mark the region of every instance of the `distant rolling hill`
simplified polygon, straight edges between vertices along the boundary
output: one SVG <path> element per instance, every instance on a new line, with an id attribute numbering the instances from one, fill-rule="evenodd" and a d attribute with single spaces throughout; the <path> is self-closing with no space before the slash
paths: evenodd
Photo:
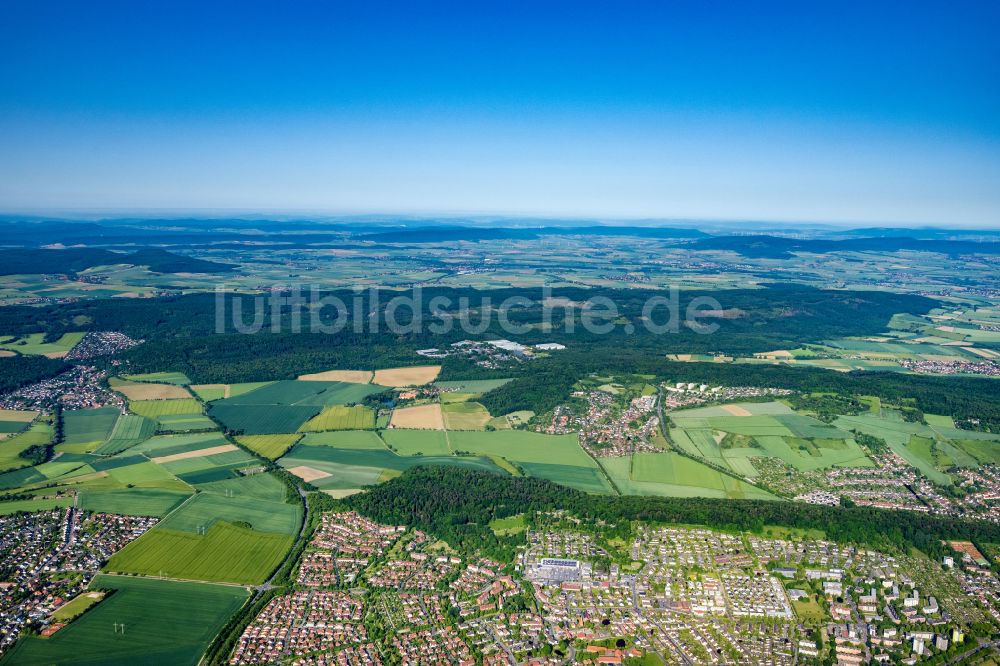
<path id="1" fill-rule="evenodd" d="M 576 227 L 550 227 L 528 228 L 506 227 L 493 228 L 444 226 L 422 227 L 406 227 L 358 236 L 357 240 L 400 243 L 430 243 L 456 241 L 473 241 L 507 239 L 536 239 L 542 236 L 610 236 L 664 239 L 690 239 L 706 237 L 704 233 L 695 229 L 659 227 L 597 226 Z"/>
<path id="2" fill-rule="evenodd" d="M 178 255 L 158 248 L 141 249 L 129 254 L 94 248 L 38 249 L 0 249 L 0 275 L 27 274 L 69 274 L 99 265 L 124 264 L 148 266 L 151 271 L 159 273 L 216 273 L 233 271 L 237 266 Z"/>
<path id="3" fill-rule="evenodd" d="M 1000 243 L 951 240 L 925 240 L 906 237 L 874 237 L 838 240 L 793 238 L 763 235 L 742 235 L 700 238 L 686 247 L 697 250 L 730 250 L 747 257 L 787 259 L 793 257 L 792 252 L 827 253 L 832 252 L 857 251 L 891 252 L 901 250 L 909 250 L 942 253 L 954 256 L 961 254 L 1000 254 Z"/>

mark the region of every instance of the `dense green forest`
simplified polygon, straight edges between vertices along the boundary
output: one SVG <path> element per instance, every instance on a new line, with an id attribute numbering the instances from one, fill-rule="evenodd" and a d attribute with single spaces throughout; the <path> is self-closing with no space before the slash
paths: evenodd
<path id="1" fill-rule="evenodd" d="M 833 540 L 899 550 L 912 545 L 934 556 L 940 552 L 942 539 L 968 539 L 980 542 L 996 542 L 1000 537 L 1000 525 L 909 512 L 860 507 L 829 507 L 798 503 L 746 500 L 589 495 L 542 479 L 507 476 L 442 466 L 412 468 L 399 477 L 344 501 L 348 506 L 383 523 L 409 525 L 434 533 L 460 549 L 479 549 L 495 555 L 511 554 L 512 540 L 495 535 L 488 525 L 491 520 L 524 513 L 531 517 L 537 511 L 566 510 L 583 519 L 584 524 L 607 523 L 612 525 L 634 520 L 668 523 L 705 525 L 713 528 L 759 531 L 766 525 L 822 530 Z"/>
<path id="2" fill-rule="evenodd" d="M 234 270 L 236 265 L 218 263 L 180 255 L 156 248 L 141 249 L 129 254 L 94 248 L 68 248 L 64 249 L 9 249 L 0 251 L 0 275 L 35 274 L 71 274 L 94 266 L 116 264 L 128 264 L 146 266 L 153 272 L 166 273 L 195 272 L 200 273 L 222 273 Z"/>
<path id="3" fill-rule="evenodd" d="M 674 301 L 667 294 L 642 290 L 569 288 L 544 292 L 539 289 L 504 289 L 490 290 L 431 288 L 420 290 L 419 315 L 425 324 L 449 320 L 454 325 L 446 332 L 419 331 L 393 335 L 382 324 L 379 331 L 369 331 L 373 312 L 384 312 L 393 296 L 410 296 L 415 292 L 354 292 L 348 289 L 319 294 L 338 298 L 349 308 L 346 317 L 352 330 L 356 296 L 367 334 L 375 339 L 397 337 L 416 348 L 470 337 L 458 324 L 461 319 L 478 325 L 485 307 L 491 324 L 475 336 L 508 337 L 530 344 L 549 341 L 635 348 L 718 351 L 743 353 L 848 335 L 869 335 L 883 332 L 892 314 L 903 312 L 918 314 L 929 312 L 937 303 L 924 297 L 880 292 L 825 291 L 803 286 L 778 284 L 765 289 L 678 292 Z M 213 335 L 217 333 L 216 294 L 193 294 L 153 299 L 95 299 L 43 306 L 11 306 L 0 309 L 0 330 L 6 334 L 45 332 L 50 339 L 73 330 L 115 330 L 145 340 Z M 263 330 L 291 331 L 295 320 L 308 332 L 312 309 L 308 302 L 280 305 L 277 323 L 272 321 L 272 307 L 264 296 L 226 296 L 223 322 L 225 332 L 235 332 L 233 302 L 239 301 L 243 320 L 250 324 L 256 307 L 260 307 Z M 687 307 L 700 298 L 714 298 L 722 309 L 702 322 L 719 324 L 719 330 L 710 335 L 700 334 L 681 323 L 674 332 L 658 333 L 649 331 L 644 323 L 664 324 L 670 307 L 676 308 L 683 320 Z M 546 296 L 576 303 L 599 298 L 614 302 L 616 313 L 602 305 L 589 309 L 586 316 L 596 323 L 614 321 L 613 331 L 592 333 L 584 327 L 583 308 L 552 307 L 548 311 L 552 326 L 548 333 L 537 325 L 547 316 L 541 300 Z M 508 299 L 519 299 L 504 306 L 505 317 L 519 332 L 506 331 L 498 322 L 497 309 Z M 412 308 L 404 305 L 395 312 L 401 325 L 411 324 Z M 338 315 L 332 306 L 322 311 L 321 323 L 331 324 Z M 652 295 L 664 299 L 645 310 Z"/>
<path id="4" fill-rule="evenodd" d="M 70 367 L 61 360 L 48 358 L 43 356 L 20 356 L 0 357 L 0 393 L 14 390 L 22 386 L 54 376 Z"/>
<path id="5" fill-rule="evenodd" d="M 553 330 L 546 334 L 537 325 L 545 316 L 540 302 L 543 292 L 537 289 L 424 289 L 419 310 L 425 325 L 396 334 L 382 326 L 373 331 L 352 320 L 337 333 L 311 333 L 304 313 L 309 304 L 283 305 L 273 322 L 271 307 L 262 307 L 262 331 L 252 335 L 233 333 L 233 301 L 229 298 L 223 314 L 224 334 L 217 334 L 217 295 L 201 294 L 153 299 L 98 299 L 40 307 L 13 306 L 0 309 L 0 332 L 14 334 L 43 331 L 50 340 L 72 330 L 116 330 L 147 341 L 122 355 L 133 372 L 183 371 L 195 382 L 235 382 L 269 380 L 335 368 L 362 369 L 427 363 L 414 350 L 445 345 L 469 337 L 484 339 L 505 337 L 529 344 L 557 340 L 568 347 L 546 358 L 487 370 L 455 357 L 445 360 L 441 379 L 516 377 L 514 381 L 483 396 L 483 402 L 494 415 L 524 409 L 543 413 L 565 399 L 576 380 L 590 373 L 649 373 L 663 380 L 681 380 L 730 385 L 754 385 L 847 395 L 872 395 L 928 413 L 949 414 L 964 422 L 978 418 L 981 427 L 1000 430 L 1000 383 L 990 379 L 905 376 L 891 373 L 835 373 L 823 369 L 669 362 L 664 355 L 679 352 L 720 352 L 742 354 L 819 341 L 834 336 L 882 333 L 894 312 L 926 313 L 936 302 L 922 297 L 879 292 L 826 291 L 795 285 L 775 285 L 768 289 L 681 293 L 677 300 L 681 312 L 696 297 L 711 296 L 724 307 L 727 317 L 711 320 L 721 328 L 713 334 L 699 334 L 683 325 L 675 332 L 655 334 L 641 325 L 648 292 L 625 289 L 562 289 L 550 293 L 576 303 L 600 296 L 615 302 L 618 310 L 613 330 L 604 334 L 585 330 L 578 309 L 555 308 L 551 315 Z M 498 304 L 514 296 L 521 298 L 504 313 L 511 323 L 525 327 L 519 335 L 502 330 L 495 315 L 482 331 L 469 335 L 456 325 L 446 332 L 430 331 L 432 298 L 447 298 L 452 305 L 434 311 L 477 323 L 479 304 Z M 353 310 L 355 297 L 360 299 L 358 313 L 385 309 L 393 293 L 332 292 Z M 33 374 L 12 366 L 2 377 L 8 386 L 21 384 Z M 246 321 L 252 320 L 256 296 L 238 297 Z M 400 325 L 413 324 L 413 310 L 405 306 L 396 311 Z M 330 324 L 336 312 L 325 311 L 321 323 Z M 305 333 L 290 332 L 296 319 Z M 58 363 L 39 359 L 50 371 Z M 573 331 L 561 325 L 568 314 Z"/>

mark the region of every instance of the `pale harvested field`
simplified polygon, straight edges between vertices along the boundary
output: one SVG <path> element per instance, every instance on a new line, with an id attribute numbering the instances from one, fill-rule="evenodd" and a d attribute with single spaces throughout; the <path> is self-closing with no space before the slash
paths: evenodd
<path id="1" fill-rule="evenodd" d="M 364 489 L 358 488 L 351 488 L 349 489 L 331 489 L 323 490 L 324 493 L 336 499 L 342 499 L 365 491 Z"/>
<path id="2" fill-rule="evenodd" d="M 725 411 L 734 416 L 738 416 L 745 417 L 752 416 L 752 413 L 746 409 L 737 405 L 726 405 L 722 407 Z"/>
<path id="3" fill-rule="evenodd" d="M 64 358 L 68 353 L 68 349 L 67 351 L 49 352 L 44 354 L 45 357 L 52 359 L 59 359 Z"/>
<path id="4" fill-rule="evenodd" d="M 288 471 L 307 482 L 310 482 L 331 476 L 329 473 L 306 466 L 298 466 L 293 468 L 289 468 Z"/>
<path id="5" fill-rule="evenodd" d="M 1000 355 L 993 351 L 988 349 L 983 348 L 967 347 L 962 347 L 962 349 L 970 353 L 975 354 L 981 357 L 989 359 L 995 358 Z"/>
<path id="6" fill-rule="evenodd" d="M 32 421 L 39 413 L 38 411 L 24 410 L 6 410 L 0 409 L 0 421 L 22 422 L 26 423 Z"/>
<path id="7" fill-rule="evenodd" d="M 211 390 L 213 389 L 225 391 L 223 397 L 227 398 L 231 397 L 231 387 L 227 384 L 202 384 L 198 385 L 193 385 L 190 387 L 196 391 Z"/>
<path id="8" fill-rule="evenodd" d="M 8 350 L 0 350 L 0 358 L 12 357 L 16 356 L 16 353 L 12 351 Z"/>
<path id="9" fill-rule="evenodd" d="M 134 383 L 123 382 L 111 388 L 123 394 L 131 400 L 158 400 L 192 398 L 193 396 L 183 387 L 168 384 Z"/>
<path id="10" fill-rule="evenodd" d="M 390 426 L 396 428 L 427 429 L 444 430 L 444 422 L 440 404 L 433 404 L 402 408 L 393 411 L 390 422 Z"/>
<path id="11" fill-rule="evenodd" d="M 200 457 L 233 451 L 239 449 L 235 445 L 229 444 L 213 447 L 185 452 L 150 459 L 156 463 L 166 463 L 181 460 Z"/>
<path id="12" fill-rule="evenodd" d="M 374 374 L 374 383 L 379 385 L 393 387 L 401 387 L 423 385 L 435 380 L 440 372 L 441 366 L 436 365 L 432 366 L 421 366 L 376 370 Z"/>
<path id="13" fill-rule="evenodd" d="M 298 377 L 298 380 L 305 381 L 335 381 L 366 384 L 371 381 L 373 375 L 372 371 L 345 370 L 330 370 L 324 372 L 302 375 Z"/>

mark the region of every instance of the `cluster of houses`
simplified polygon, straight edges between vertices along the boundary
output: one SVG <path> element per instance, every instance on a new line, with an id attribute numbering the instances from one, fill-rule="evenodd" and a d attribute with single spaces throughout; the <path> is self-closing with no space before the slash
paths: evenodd
<path id="1" fill-rule="evenodd" d="M 949 544 L 959 555 L 937 562 L 907 554 L 892 554 L 806 537 L 776 538 L 699 528 L 638 526 L 635 538 L 617 557 L 601 539 L 582 526 L 568 529 L 572 516 L 556 515 L 558 527 L 528 529 L 513 567 L 483 558 L 465 563 L 421 531 L 377 524 L 353 513 L 324 514 L 299 574 L 300 591 L 272 600 L 244 634 L 232 659 L 233 666 L 277 661 L 319 666 L 329 664 L 564 664 L 566 655 L 553 654 L 552 646 L 561 641 L 572 641 L 577 661 L 617 665 L 652 651 L 678 663 L 787 665 L 835 661 L 846 666 L 872 662 L 911 663 L 942 653 L 965 641 L 964 629 L 989 618 L 982 605 L 997 606 L 1000 590 L 984 555 L 970 542 Z M 540 612 L 528 612 L 511 601 L 524 593 L 523 576 Z M 370 637 L 364 630 L 363 619 L 381 617 L 387 633 Z M 339 557 L 350 558 L 351 577 L 339 576 Z"/>
<path id="2" fill-rule="evenodd" d="M 66 360 L 71 360 L 75 361 L 111 355 L 122 352 L 142 344 L 143 340 L 136 340 L 120 332 L 108 331 L 100 331 L 98 332 L 88 332 L 65 356 Z"/>
<path id="3" fill-rule="evenodd" d="M 20 388 L 0 396 L 0 409 L 27 409 L 50 411 L 59 403 L 66 410 L 82 409 L 109 406 L 113 406 L 124 410 L 124 398 L 102 387 L 101 383 L 108 375 L 107 370 L 99 370 L 95 367 L 77 365 L 58 375 Z"/>
<path id="4" fill-rule="evenodd" d="M 459 609 L 459 616 L 463 618 L 503 610 L 505 602 L 520 591 L 520 585 L 509 575 L 503 575 L 499 573 L 501 565 L 487 560 L 481 560 L 475 563 L 468 564 L 457 579 L 450 586 L 449 600 L 451 605 Z"/>
<path id="5" fill-rule="evenodd" d="M 409 553 L 409 559 L 394 559 L 389 561 L 382 567 L 368 576 L 368 580 L 375 588 L 435 590 L 439 583 L 455 570 L 461 561 L 457 556 L 437 555 L 415 551 Z"/>
<path id="6" fill-rule="evenodd" d="M 112 554 L 140 536 L 157 522 L 154 518 L 83 512 L 67 508 L 33 513 L 18 513 L 0 517 L 0 559 L 4 564 L 0 572 L 0 654 L 11 646 L 25 627 L 30 625 L 47 636 L 61 629 L 64 624 L 50 620 L 52 613 L 84 591 L 94 575 Z"/>
<path id="7" fill-rule="evenodd" d="M 913 372 L 920 374 L 951 375 L 951 374 L 978 375 L 1000 377 L 1000 363 L 986 360 L 980 361 L 961 361 L 923 360 L 909 360 L 905 359 L 898 361 L 899 365 Z"/>
<path id="8" fill-rule="evenodd" d="M 604 391 L 577 391 L 572 395 L 587 401 L 587 410 L 582 414 L 571 416 L 568 426 L 579 432 L 580 444 L 593 456 L 614 457 L 628 456 L 638 452 L 653 452 L 663 450 L 651 443 L 659 426 L 659 417 L 652 413 L 656 407 L 656 394 L 635 397 L 621 409 L 612 394 Z"/>
<path id="9" fill-rule="evenodd" d="M 445 625 L 419 629 L 413 629 L 400 631 L 392 637 L 392 646 L 400 656 L 402 666 L 420 666 L 428 664 L 445 664 L 457 666 L 475 666 L 476 662 L 465 642 L 451 625 Z"/>
<path id="10" fill-rule="evenodd" d="M 244 631 L 239 640 L 230 659 L 231 665 L 258 664 L 272 664 L 294 656 L 333 652 L 340 647 L 367 643 L 366 627 L 361 623 L 364 601 L 348 592 L 311 590 L 274 597 Z"/>
<path id="11" fill-rule="evenodd" d="M 875 466 L 835 468 L 824 471 L 821 478 L 811 480 L 809 490 L 795 495 L 794 500 L 813 504 L 837 506 L 844 497 L 858 505 L 1000 522 L 1000 467 L 987 463 L 974 468 L 957 468 L 953 473 L 960 479 L 957 486 L 962 492 L 958 496 L 942 492 L 939 486 L 923 476 L 896 452 L 888 450 L 879 452 L 867 452 Z"/>

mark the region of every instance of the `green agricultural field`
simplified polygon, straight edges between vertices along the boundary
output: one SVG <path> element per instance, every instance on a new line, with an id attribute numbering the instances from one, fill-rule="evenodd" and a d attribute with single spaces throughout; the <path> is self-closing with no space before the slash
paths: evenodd
<path id="1" fill-rule="evenodd" d="M 924 419 L 929 426 L 933 428 L 940 427 L 950 429 L 955 429 L 955 424 L 952 417 L 932 414 L 925 414 Z"/>
<path id="2" fill-rule="evenodd" d="M 447 432 L 451 447 L 455 451 L 490 456 L 500 456 L 515 463 L 529 475 L 537 476 L 588 492 L 613 492 L 597 464 L 579 445 L 576 435 L 548 435 L 525 431 L 511 430 L 509 431 L 481 432 L 463 431 Z"/>
<path id="3" fill-rule="evenodd" d="M 192 495 L 188 492 L 151 488 L 131 488 L 118 490 L 94 490 L 86 489 L 79 492 L 78 507 L 83 510 L 124 515 L 135 515 L 161 517 L 173 510 Z"/>
<path id="4" fill-rule="evenodd" d="M 137 382 L 164 383 L 182 386 L 190 385 L 191 381 L 184 373 L 178 372 L 156 372 L 151 373 L 128 375 L 123 376 L 126 380 Z"/>
<path id="5" fill-rule="evenodd" d="M 146 488 L 186 489 L 186 486 L 161 466 L 151 462 L 144 462 L 136 464 L 107 470 L 109 476 L 121 484 L 126 485 L 130 484 L 136 486 Z"/>
<path id="6" fill-rule="evenodd" d="M 629 457 L 601 459 L 601 463 L 621 492 L 627 495 L 644 495 L 678 497 L 701 497 L 751 499 L 778 499 L 769 493 L 737 479 L 725 475 L 697 461 L 673 452 L 643 453 Z"/>
<path id="7" fill-rule="evenodd" d="M 158 435 L 133 447 L 128 451 L 128 455 L 144 454 L 152 458 L 208 448 L 230 443 L 218 432 L 210 433 L 203 433 Z"/>
<path id="8" fill-rule="evenodd" d="M 0 488 L 6 489 L 58 479 L 60 477 L 87 468 L 83 461 L 72 461 L 68 459 L 63 461 L 61 457 L 58 461 L 52 461 L 32 467 L 28 467 L 8 472 L 0 475 Z"/>
<path id="9" fill-rule="evenodd" d="M 210 404 L 209 415 L 215 420 L 223 424 L 229 431 L 246 435 L 289 433 L 294 433 L 306 422 L 320 411 L 321 406 L 298 405 L 294 406 L 274 405 L 256 405 L 230 404 L 228 399 Z"/>
<path id="10" fill-rule="evenodd" d="M 20 453 L 31 446 L 46 444 L 52 440 L 54 430 L 50 424 L 42 422 L 34 422 L 28 430 L 0 441 L 0 472 L 5 472 L 27 466 L 28 461 L 20 457 Z"/>
<path id="11" fill-rule="evenodd" d="M 257 585 L 263 583 L 282 561 L 294 542 L 294 536 L 261 532 L 218 520 L 203 536 L 191 532 L 166 529 L 158 526 L 113 555 L 105 567 L 105 571 L 213 582 L 226 582 L 244 585 Z"/>
<path id="12" fill-rule="evenodd" d="M 600 469 L 580 466 L 524 462 L 518 461 L 519 466 L 523 469 L 526 475 L 549 480 L 562 485 L 578 489 L 585 492 L 597 494 L 613 494 L 614 490 Z"/>
<path id="13" fill-rule="evenodd" d="M 375 425 L 375 418 L 373 410 L 367 407 L 358 405 L 354 406 L 332 405 L 324 408 L 319 414 L 300 426 L 299 431 L 304 432 L 313 432 L 333 430 L 366 430 L 373 429 Z"/>
<path id="14" fill-rule="evenodd" d="M 560 435 L 550 435 L 526 431 L 500 431 L 496 432 L 448 432 L 452 449 L 456 451 L 465 451 L 476 454 L 497 455 L 519 462 L 578 466 L 596 468 L 598 464 L 580 447 L 576 434 Z"/>
<path id="15" fill-rule="evenodd" d="M 362 449 L 385 450 L 386 444 L 375 432 L 369 431 L 338 431 L 340 432 L 308 433 L 302 438 L 301 444 L 307 446 L 326 446 L 344 449 Z"/>
<path id="16" fill-rule="evenodd" d="M 442 410 L 445 426 L 448 430 L 483 430 L 485 425 L 490 421 L 491 416 L 484 406 L 476 402 L 459 402 L 442 404 Z"/>
<path id="17" fill-rule="evenodd" d="M 210 402 L 215 400 L 224 399 L 226 392 L 226 387 L 223 385 L 194 385 L 189 387 L 199 398 L 205 402 Z"/>
<path id="18" fill-rule="evenodd" d="M 73 502 L 73 498 L 69 496 L 63 496 L 65 497 L 9 501 L 10 502 L 0 502 L 0 515 L 7 515 L 19 512 L 32 512 L 48 510 L 55 508 L 61 508 L 70 506 Z"/>
<path id="19" fill-rule="evenodd" d="M 464 456 L 400 456 L 385 448 L 380 450 L 368 449 L 341 449 L 325 446 L 311 446 L 300 443 L 287 455 L 277 462 L 287 469 L 305 468 L 329 475 L 310 481 L 320 489 L 354 488 L 374 484 L 417 465 L 447 465 L 464 467 L 501 474 L 507 473 L 486 457 Z"/>
<path id="20" fill-rule="evenodd" d="M 315 398 L 308 399 L 298 404 L 321 404 L 326 406 L 358 403 L 369 395 L 388 390 L 389 388 L 375 384 L 359 384 L 344 382 L 337 382 L 335 386 L 331 386 Z"/>
<path id="21" fill-rule="evenodd" d="M 218 401 L 216 405 L 239 405 L 306 406 L 322 407 L 338 404 L 350 404 L 359 402 L 368 395 L 386 390 L 386 387 L 370 384 L 359 384 L 331 381 L 308 381 L 284 380 L 274 382 L 242 394 Z"/>
<path id="22" fill-rule="evenodd" d="M 248 493 L 235 494 L 231 496 L 214 492 L 204 492 L 197 495 L 158 524 L 156 529 L 164 529 L 194 533 L 203 532 L 217 522 L 247 523 L 256 531 L 288 535 L 297 534 L 301 526 L 302 509 L 300 504 L 287 504 L 282 501 L 267 501 Z"/>
<path id="23" fill-rule="evenodd" d="M 157 463 L 172 474 L 186 479 L 190 473 L 219 469 L 223 472 L 211 481 L 231 477 L 229 470 L 249 466 L 259 466 L 259 461 L 249 453 L 235 446 L 232 450 L 205 454 L 170 460 L 157 459 Z"/>
<path id="24" fill-rule="evenodd" d="M 439 394 L 439 399 L 442 404 L 453 403 L 459 403 L 466 402 L 475 398 L 480 394 L 473 393 L 453 392 Z"/>
<path id="25" fill-rule="evenodd" d="M 264 387 L 274 383 L 273 381 L 265 381 L 263 382 L 250 382 L 230 384 L 229 387 L 231 397 L 239 396 Z"/>
<path id="26" fill-rule="evenodd" d="M 202 405 L 196 398 L 183 398 L 179 399 L 145 400 L 130 401 L 129 410 L 138 415 L 155 419 L 167 415 L 202 414 Z"/>
<path id="27" fill-rule="evenodd" d="M 113 407 L 103 407 L 105 408 L 76 410 L 64 412 L 63 418 L 64 428 L 64 440 L 65 444 L 96 445 L 104 443 L 112 431 L 119 417 L 119 410 Z"/>
<path id="28" fill-rule="evenodd" d="M 260 473 L 201 484 L 197 486 L 198 490 L 204 493 L 219 494 L 225 497 L 241 499 L 252 498 L 269 502 L 284 503 L 288 492 L 284 483 L 270 473 Z"/>
<path id="29" fill-rule="evenodd" d="M 26 421 L 4 421 L 0 420 L 0 435 L 19 433 L 27 428 L 30 422 Z"/>
<path id="30" fill-rule="evenodd" d="M 299 434 L 273 434 L 269 435 L 246 435 L 235 438 L 238 443 L 264 457 L 275 460 L 283 455 L 303 437 Z"/>
<path id="31" fill-rule="evenodd" d="M 973 439 L 955 440 L 954 445 L 972 457 L 978 464 L 1000 464 L 1000 441 L 983 440 Z"/>
<path id="32" fill-rule="evenodd" d="M 241 394 L 219 401 L 218 405 L 294 405 L 304 401 L 312 399 L 327 389 L 339 384 L 339 382 L 312 381 L 281 380 L 273 382 Z M 322 400 L 318 404 L 322 405 Z"/>
<path id="33" fill-rule="evenodd" d="M 90 590 L 106 589 L 115 591 L 73 622 L 49 638 L 31 636 L 23 638 L 5 656 L 2 663 L 23 666 L 49 666 L 55 664 L 81 664 L 109 666 L 130 666 L 134 663 L 196 665 L 210 642 L 228 620 L 246 601 L 249 593 L 242 587 L 100 575 L 91 582 Z M 125 624 L 124 635 L 115 625 Z"/>
<path id="34" fill-rule="evenodd" d="M 749 416 L 772 416 L 794 414 L 793 410 L 783 403 L 775 401 L 761 403 L 757 402 L 736 403 L 732 404 L 680 410 L 670 414 L 671 419 L 721 417 L 733 417 L 735 413 L 749 412 Z M 737 416 L 737 418 L 749 418 L 746 416 Z"/>
<path id="35" fill-rule="evenodd" d="M 637 481 L 693 486 L 723 490 L 724 486 L 721 474 L 717 471 L 681 455 L 671 452 L 660 453 L 640 453 L 632 456 L 632 478 Z"/>
<path id="36" fill-rule="evenodd" d="M 46 477 L 39 471 L 37 467 L 20 467 L 0 474 L 0 490 L 8 490 L 32 484 L 46 480 Z"/>
<path id="37" fill-rule="evenodd" d="M 169 433 L 200 432 L 218 429 L 218 425 L 207 416 L 200 414 L 177 414 L 161 416 L 157 420 L 157 431 L 160 433 Z"/>
<path id="38" fill-rule="evenodd" d="M 892 450 L 899 455 L 909 464 L 917 469 L 929 479 L 943 485 L 951 485 L 952 478 L 936 467 L 933 459 L 920 439 L 913 440 L 914 436 L 930 439 L 934 439 L 938 436 L 933 429 L 923 424 L 906 422 L 899 418 L 898 412 L 883 409 L 880 415 L 870 414 L 840 417 L 833 424 L 844 430 L 854 429 L 884 439 Z"/>
<path id="39" fill-rule="evenodd" d="M 671 440 L 684 452 L 723 467 L 742 477 L 752 477 L 758 474 L 748 460 L 752 457 L 775 457 L 805 472 L 836 467 L 865 467 L 873 464 L 854 441 L 850 432 L 801 414 L 794 413 L 781 402 L 766 403 L 746 403 L 678 411 L 669 415 L 675 426 L 670 429 Z"/>
<path id="40" fill-rule="evenodd" d="M 147 462 L 147 460 L 144 456 L 131 453 L 125 454 L 121 454 L 104 458 L 96 458 L 88 465 L 96 471 L 104 471 L 120 467 L 124 467 Z"/>
<path id="41" fill-rule="evenodd" d="M 428 456 L 446 456 L 452 453 L 448 445 L 447 436 L 444 431 L 422 430 L 390 429 L 381 433 L 385 443 L 401 456 L 423 455 Z"/>
<path id="42" fill-rule="evenodd" d="M 119 417 L 106 442 L 93 451 L 98 455 L 114 455 L 150 438 L 155 434 L 157 425 L 155 421 L 141 416 L 126 414 Z"/>
<path id="43" fill-rule="evenodd" d="M 51 342 L 44 342 L 44 333 L 37 333 L 20 336 L 6 336 L 0 337 L 0 349 L 6 349 L 26 355 L 38 355 L 63 356 L 68 352 L 85 336 L 85 332 L 72 332 L 62 335 L 58 340 Z"/>

